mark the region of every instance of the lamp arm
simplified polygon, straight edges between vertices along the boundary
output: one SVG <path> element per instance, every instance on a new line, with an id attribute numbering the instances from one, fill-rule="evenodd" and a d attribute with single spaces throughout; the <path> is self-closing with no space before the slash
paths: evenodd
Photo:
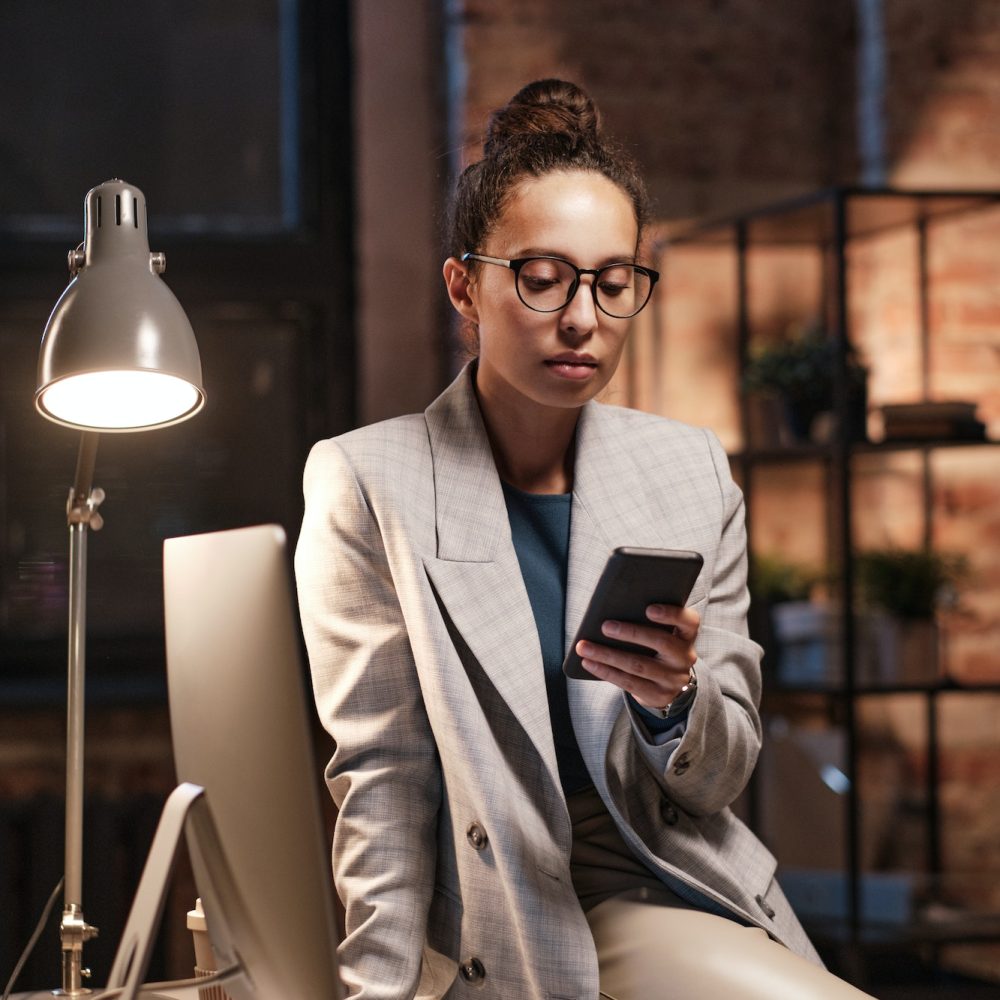
<path id="1" fill-rule="evenodd" d="M 74 997 L 91 992 L 82 987 L 82 978 L 90 974 L 82 965 L 82 947 L 86 941 L 97 935 L 97 928 L 87 925 L 82 912 L 82 847 L 83 839 L 85 660 L 87 528 L 99 530 L 104 522 L 97 510 L 104 497 L 103 490 L 92 487 L 99 434 L 87 430 L 81 436 L 74 484 L 69 493 L 67 504 L 67 518 L 70 540 L 67 706 L 67 731 L 64 906 L 60 930 L 62 953 L 62 989 L 56 992 L 60 995 Z"/>
<path id="2" fill-rule="evenodd" d="M 68 521 L 71 526 L 76 520 L 84 516 L 84 512 L 89 506 L 99 438 L 99 433 L 92 431 L 83 431 L 80 439 L 74 483 L 67 506 Z M 89 516 L 83 519 L 89 520 Z"/>

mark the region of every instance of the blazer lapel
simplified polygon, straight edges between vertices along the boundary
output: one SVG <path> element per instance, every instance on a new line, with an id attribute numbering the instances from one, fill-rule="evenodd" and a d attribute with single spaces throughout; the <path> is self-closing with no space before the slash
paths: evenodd
<path id="1" fill-rule="evenodd" d="M 593 401 L 582 409 L 577 432 L 565 627 L 565 642 L 568 649 L 609 555 L 617 546 L 666 547 L 669 534 L 669 497 L 662 498 L 663 518 L 652 516 L 648 505 L 638 495 L 646 481 L 627 430 L 611 418 L 615 412 Z M 612 727 L 624 706 L 622 690 L 606 682 L 568 679 L 570 707 L 581 751 L 595 777 L 601 774 Z"/>
<path id="2" fill-rule="evenodd" d="M 425 411 L 435 477 L 437 558 L 426 561 L 426 569 L 451 622 L 537 748 L 557 787 L 559 781 L 540 649 L 535 622 L 511 538 L 508 517 L 500 483 L 472 384 L 472 371 L 468 366 L 448 390 Z"/>

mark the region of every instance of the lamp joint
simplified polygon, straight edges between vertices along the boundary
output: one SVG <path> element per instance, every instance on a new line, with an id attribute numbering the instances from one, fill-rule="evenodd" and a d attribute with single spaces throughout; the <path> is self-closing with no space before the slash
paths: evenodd
<path id="1" fill-rule="evenodd" d="M 152 272 L 158 275 L 163 274 L 166 269 L 166 254 L 163 252 L 150 252 L 150 264 Z"/>
<path id="2" fill-rule="evenodd" d="M 83 525 L 94 531 L 99 531 L 103 526 L 103 519 L 98 510 L 106 495 L 104 490 L 96 486 L 87 497 L 79 495 L 74 488 L 70 489 L 66 507 L 68 524 L 72 525 L 76 524 Z"/>
<path id="3" fill-rule="evenodd" d="M 63 912 L 61 927 L 61 937 L 65 950 L 80 951 L 84 943 L 99 935 L 98 928 L 86 923 L 80 907 L 76 904 L 67 904 Z M 82 974 L 89 975 L 89 970 L 81 970 Z"/>
<path id="4" fill-rule="evenodd" d="M 85 265 L 86 259 L 86 255 L 82 243 L 78 247 L 68 252 L 68 267 L 71 275 L 76 276 Z"/>
<path id="5" fill-rule="evenodd" d="M 64 909 L 60 929 L 63 958 L 63 978 L 62 989 L 53 991 L 56 995 L 74 997 L 89 994 L 90 990 L 82 986 L 82 980 L 91 977 L 91 969 L 82 967 L 82 956 L 83 944 L 98 935 L 98 929 L 85 921 L 80 907 L 76 904 L 67 904 Z"/>

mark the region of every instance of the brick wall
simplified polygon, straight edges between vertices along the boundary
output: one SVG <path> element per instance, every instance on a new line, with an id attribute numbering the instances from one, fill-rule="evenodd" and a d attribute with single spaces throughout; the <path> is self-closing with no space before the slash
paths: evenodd
<path id="1" fill-rule="evenodd" d="M 990 0 L 955 0 L 947 4 L 926 3 L 921 0 L 884 0 L 889 81 L 886 109 L 891 182 L 903 186 L 927 186 L 993 187 L 1000 185 L 1000 8 Z"/>
<path id="2" fill-rule="evenodd" d="M 531 79 L 555 75 L 577 80 L 594 94 L 614 135 L 633 149 L 644 166 L 662 217 L 674 219 L 721 213 L 834 183 L 858 180 L 855 4 L 808 0 L 714 0 L 699 4 L 662 3 L 657 0 L 543 0 L 454 0 L 449 15 L 465 61 L 466 89 L 462 119 L 468 156 L 473 155 L 487 114 Z M 1000 183 L 1000 7 L 990 0 L 957 0 L 932 5 L 923 0 L 883 0 L 886 86 L 883 104 L 887 180 L 905 186 L 991 187 Z"/>
<path id="3" fill-rule="evenodd" d="M 465 0 L 454 5 L 468 73 L 463 136 L 473 156 L 489 111 L 507 100 L 524 83 L 544 76 L 563 76 L 585 85 L 597 99 L 611 133 L 631 148 L 644 167 L 661 216 L 672 218 L 696 216 L 765 201 L 792 191 L 808 190 L 851 175 L 853 168 L 853 77 L 850 6 L 815 0 L 716 0 L 700 4 L 662 3 L 657 0 L 628 0 L 611 4 L 597 0 Z"/>

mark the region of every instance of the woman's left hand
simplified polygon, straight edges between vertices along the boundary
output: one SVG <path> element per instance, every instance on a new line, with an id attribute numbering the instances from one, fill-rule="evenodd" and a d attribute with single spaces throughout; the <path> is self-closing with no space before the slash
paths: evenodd
<path id="1" fill-rule="evenodd" d="M 638 644 L 655 651 L 650 655 L 618 649 L 581 640 L 576 648 L 584 667 L 598 678 L 611 682 L 629 693 L 641 706 L 660 711 L 675 699 L 683 686 L 689 682 L 697 656 L 695 644 L 700 625 L 700 615 L 691 608 L 655 604 L 647 607 L 646 616 L 654 624 L 646 625 L 606 620 L 602 628 L 603 634 L 614 639 Z"/>

